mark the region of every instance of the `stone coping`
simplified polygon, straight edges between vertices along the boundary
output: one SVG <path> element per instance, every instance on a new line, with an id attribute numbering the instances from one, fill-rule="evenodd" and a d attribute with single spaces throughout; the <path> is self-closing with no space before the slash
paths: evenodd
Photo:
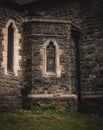
<path id="1" fill-rule="evenodd" d="M 48 98 L 49 99 L 56 98 L 60 99 L 58 98 L 73 98 L 77 99 L 77 95 L 75 94 L 28 94 L 28 98 L 46 98 L 44 99 Z"/>
<path id="2" fill-rule="evenodd" d="M 77 29 L 79 29 L 79 27 L 70 20 L 68 19 L 54 18 L 44 18 L 30 17 L 24 17 L 23 19 L 23 23 L 35 22 L 46 23 L 53 23 L 57 24 L 55 23 L 60 24 L 69 24 L 67 25 L 72 26 L 76 28 Z"/>
<path id="3" fill-rule="evenodd" d="M 61 19 L 57 18 L 59 19 L 53 18 L 41 18 L 29 17 L 25 17 L 23 20 L 24 24 L 26 22 L 40 22 L 53 23 L 58 23 L 69 24 L 73 24 L 71 20 L 63 19 Z"/>

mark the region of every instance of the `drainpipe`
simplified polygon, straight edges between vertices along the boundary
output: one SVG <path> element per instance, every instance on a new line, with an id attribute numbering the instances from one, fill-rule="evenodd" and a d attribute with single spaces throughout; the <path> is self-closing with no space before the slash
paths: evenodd
<path id="1" fill-rule="evenodd" d="M 77 58 L 76 63 L 77 64 L 76 67 L 77 71 L 76 69 L 77 75 L 77 80 L 78 78 L 77 85 L 78 99 L 78 111 L 82 110 L 81 109 L 81 85 L 80 72 L 80 46 L 79 42 L 80 38 L 80 32 L 78 28 L 73 25 L 71 27 L 71 35 L 73 39 L 73 41 L 75 45 L 77 50 L 76 51 Z"/>

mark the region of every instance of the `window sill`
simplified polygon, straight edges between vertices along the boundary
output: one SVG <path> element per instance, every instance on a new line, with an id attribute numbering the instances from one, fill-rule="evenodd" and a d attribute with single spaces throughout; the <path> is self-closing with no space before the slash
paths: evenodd
<path id="1" fill-rule="evenodd" d="M 57 74 L 54 72 L 47 72 L 46 74 L 45 72 L 45 77 L 57 77 Z"/>

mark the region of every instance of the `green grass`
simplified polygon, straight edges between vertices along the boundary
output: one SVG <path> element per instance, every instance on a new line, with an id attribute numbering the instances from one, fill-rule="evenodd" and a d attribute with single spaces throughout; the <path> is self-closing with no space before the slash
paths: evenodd
<path id="1" fill-rule="evenodd" d="M 63 111 L 63 112 L 50 111 L 46 111 L 38 113 L 37 113 L 33 111 L 20 111 L 22 112 L 12 113 L 0 113 L 0 130 L 103 130 L 103 116 L 95 115 L 97 114 L 91 114 L 75 113 L 71 113 L 67 112 L 67 113 Z"/>

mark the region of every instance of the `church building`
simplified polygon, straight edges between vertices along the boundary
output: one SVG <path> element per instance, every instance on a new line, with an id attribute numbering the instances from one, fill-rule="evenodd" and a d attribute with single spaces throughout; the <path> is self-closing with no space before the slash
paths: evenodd
<path id="1" fill-rule="evenodd" d="M 60 105 L 69 106 L 71 111 L 75 111 L 79 110 L 84 111 L 103 111 L 103 0 L 1 0 L 0 3 L 0 111 L 14 111 L 22 109 L 32 109 L 41 102 L 49 104 L 54 102 Z"/>

